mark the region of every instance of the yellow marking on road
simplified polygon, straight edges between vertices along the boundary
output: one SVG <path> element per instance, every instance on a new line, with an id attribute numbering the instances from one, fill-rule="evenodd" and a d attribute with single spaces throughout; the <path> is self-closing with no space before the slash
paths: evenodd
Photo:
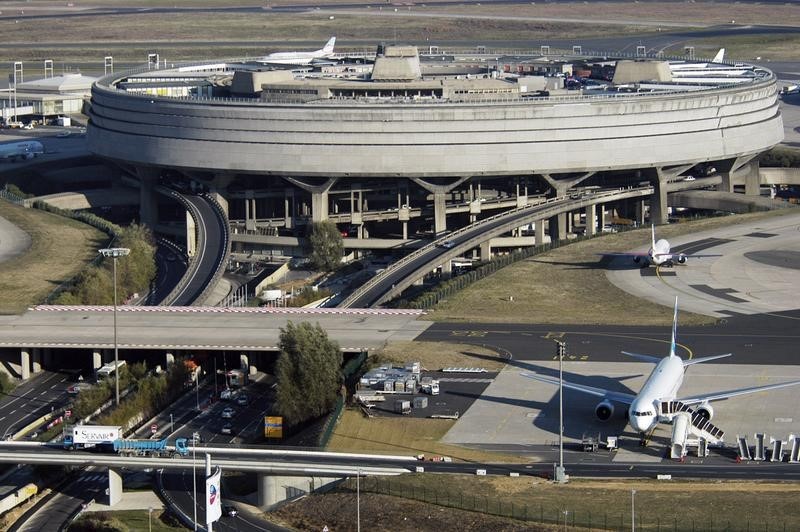
<path id="1" fill-rule="evenodd" d="M 549 339 L 558 340 L 562 339 L 567 334 L 564 332 L 548 332 L 546 335 L 541 337 L 541 338 L 545 339 Z"/>

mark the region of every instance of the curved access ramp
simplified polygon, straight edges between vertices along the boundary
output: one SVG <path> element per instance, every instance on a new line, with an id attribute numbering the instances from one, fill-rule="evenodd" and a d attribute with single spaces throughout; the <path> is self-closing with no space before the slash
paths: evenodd
<path id="1" fill-rule="evenodd" d="M 194 222 L 196 233 L 196 252 L 190 259 L 185 275 L 169 295 L 161 302 L 161 306 L 188 306 L 201 304 L 209 292 L 223 273 L 230 251 L 230 239 L 228 219 L 220 205 L 208 194 L 197 195 L 183 194 L 173 190 L 159 187 L 159 192 L 173 198 L 184 206 Z"/>
<path id="2" fill-rule="evenodd" d="M 652 185 L 634 188 L 627 188 L 598 193 L 584 195 L 579 198 L 563 196 L 548 199 L 544 202 L 525 206 L 490 217 L 453 232 L 413 252 L 390 266 L 366 283 L 343 301 L 339 308 L 373 307 L 381 304 L 397 296 L 440 264 L 461 255 L 468 250 L 523 225 L 591 205 L 647 196 L 653 193 Z M 453 244 L 445 248 L 441 245 L 446 241 Z"/>

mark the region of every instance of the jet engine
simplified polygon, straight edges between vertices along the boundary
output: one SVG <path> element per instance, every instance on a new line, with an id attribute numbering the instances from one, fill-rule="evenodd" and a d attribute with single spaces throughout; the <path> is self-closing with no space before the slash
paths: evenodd
<path id="1" fill-rule="evenodd" d="M 714 410 L 712 406 L 708 402 L 704 402 L 696 407 L 695 411 L 701 416 L 708 420 L 712 419 L 714 415 Z"/>
<path id="2" fill-rule="evenodd" d="M 679 264 L 685 264 L 687 260 L 687 258 L 685 255 L 681 254 L 677 256 L 677 259 L 676 259 Z"/>
<path id="3" fill-rule="evenodd" d="M 641 259 L 642 258 L 638 256 L 634 256 L 633 259 L 634 263 L 639 263 Z"/>
<path id="4" fill-rule="evenodd" d="M 598 419 L 602 421 L 607 421 L 613 416 L 614 410 L 614 406 L 611 402 L 607 400 L 603 400 L 596 406 L 595 413 Z"/>

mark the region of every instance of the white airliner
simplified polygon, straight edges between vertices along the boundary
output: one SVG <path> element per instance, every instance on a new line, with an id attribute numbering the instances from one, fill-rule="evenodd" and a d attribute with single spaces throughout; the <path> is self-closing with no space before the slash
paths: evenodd
<path id="1" fill-rule="evenodd" d="M 619 253 L 615 252 L 601 253 L 604 256 L 610 256 L 631 257 L 635 263 L 640 264 L 644 267 L 651 265 L 660 266 L 674 266 L 675 263 L 681 264 L 685 264 L 688 258 L 718 257 L 720 254 L 697 254 L 671 253 L 671 248 L 669 242 L 665 239 L 656 240 L 654 224 L 651 227 L 651 247 L 646 253 L 624 252 Z"/>
<path id="2" fill-rule="evenodd" d="M 327 59 L 333 56 L 336 36 L 330 38 L 323 48 L 312 52 L 279 52 L 273 53 L 259 59 L 259 62 L 268 64 L 289 65 L 307 65 L 319 59 Z"/>
<path id="3" fill-rule="evenodd" d="M 614 402 L 628 405 L 628 422 L 635 431 L 645 434 L 652 430 L 660 422 L 671 422 L 676 412 L 682 408 L 694 406 L 693 411 L 709 421 L 713 416 L 713 409 L 709 402 L 763 391 L 798 385 L 800 381 L 794 381 L 677 398 L 677 393 L 683 381 L 686 366 L 731 356 L 727 354 L 684 360 L 675 354 L 678 303 L 676 297 L 669 355 L 663 358 L 626 352 L 621 353 L 643 361 L 655 363 L 655 367 L 637 395 L 567 382 L 562 383 L 564 387 L 603 398 L 595 410 L 596 416 L 604 422 L 614 414 Z M 556 378 L 530 373 L 522 373 L 523 376 L 558 386 L 560 381 Z"/>
<path id="4" fill-rule="evenodd" d="M 0 144 L 0 159 L 14 161 L 16 160 L 31 159 L 44 153 L 44 146 L 39 141 L 23 141 L 4 144 Z"/>

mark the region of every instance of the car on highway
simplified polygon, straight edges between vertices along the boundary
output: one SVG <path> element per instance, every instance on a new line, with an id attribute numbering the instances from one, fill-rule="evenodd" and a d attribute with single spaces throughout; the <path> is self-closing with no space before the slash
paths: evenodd
<path id="1" fill-rule="evenodd" d="M 69 137 L 71 134 L 71 132 L 69 131 L 60 131 L 56 136 L 56 137 L 61 138 Z"/>
<path id="2" fill-rule="evenodd" d="M 220 432 L 221 434 L 226 435 L 234 435 L 233 425 L 230 423 L 226 423 L 221 427 Z"/>
<path id="3" fill-rule="evenodd" d="M 222 512 L 223 516 L 230 517 L 235 517 L 238 513 L 238 512 L 234 506 L 230 505 L 223 505 L 222 510 Z"/>
<path id="4" fill-rule="evenodd" d="M 446 249 L 450 249 L 454 247 L 455 247 L 455 242 L 451 241 L 452 240 L 449 240 L 442 242 L 437 246 Z"/>
<path id="5" fill-rule="evenodd" d="M 73 395 L 78 395 L 82 391 L 87 389 L 91 387 L 91 384 L 84 382 L 78 382 L 67 387 L 66 394 Z"/>
<path id="6" fill-rule="evenodd" d="M 221 417 L 225 419 L 229 419 L 233 418 L 235 414 L 235 410 L 231 407 L 227 407 L 221 411 Z"/>
<path id="7" fill-rule="evenodd" d="M 247 406 L 249 401 L 249 397 L 245 394 L 241 394 L 236 397 L 236 403 L 241 406 Z"/>

